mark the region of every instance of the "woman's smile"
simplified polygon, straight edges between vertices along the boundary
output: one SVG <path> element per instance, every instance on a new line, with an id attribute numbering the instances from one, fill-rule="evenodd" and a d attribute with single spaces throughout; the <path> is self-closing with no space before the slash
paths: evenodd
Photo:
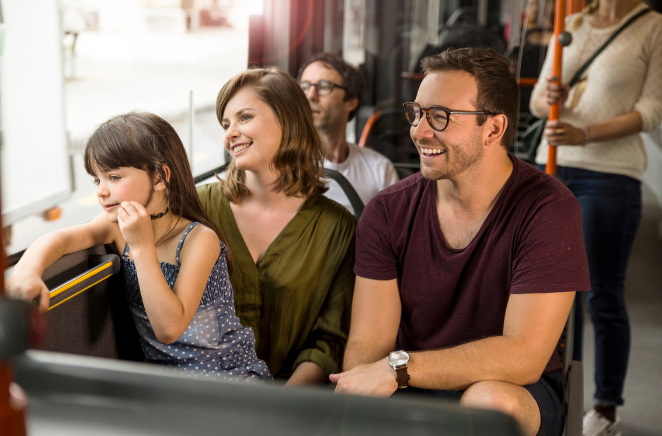
<path id="1" fill-rule="evenodd" d="M 270 105 L 261 100 L 252 87 L 243 87 L 227 103 L 220 123 L 225 131 L 224 145 L 236 160 L 237 169 L 256 172 L 269 171 L 271 161 L 279 149 L 282 135 L 280 125 L 277 117 Z"/>
<path id="2" fill-rule="evenodd" d="M 242 152 L 253 144 L 252 140 L 251 142 L 245 142 L 237 144 L 235 144 L 231 146 L 232 150 L 235 155 L 241 154 Z"/>

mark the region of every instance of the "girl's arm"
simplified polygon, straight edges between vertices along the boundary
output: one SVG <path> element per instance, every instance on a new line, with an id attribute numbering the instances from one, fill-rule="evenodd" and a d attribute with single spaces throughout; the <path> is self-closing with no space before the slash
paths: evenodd
<path id="1" fill-rule="evenodd" d="M 199 225 L 192 229 L 186 239 L 180 254 L 180 270 L 174 288 L 170 289 L 162 272 L 154 244 L 150 218 L 148 212 L 137 202 L 123 202 L 118 217 L 120 228 L 125 239 L 131 248 L 132 257 L 135 264 L 143 303 L 150 323 L 159 342 L 166 344 L 171 343 L 179 339 L 189 326 L 198 308 L 211 271 L 221 252 L 221 247 L 215 232 L 206 227 Z"/>
<path id="2" fill-rule="evenodd" d="M 64 255 L 99 245 L 114 243 L 119 235 L 118 227 L 109 221 L 105 211 L 89 222 L 81 225 L 74 226 L 43 235 L 30 245 L 15 267 L 11 277 L 6 281 L 6 290 L 8 295 L 30 301 L 39 297 L 39 308 L 42 312 L 47 310 L 49 306 L 49 291 L 41 278 L 44 270 Z"/>

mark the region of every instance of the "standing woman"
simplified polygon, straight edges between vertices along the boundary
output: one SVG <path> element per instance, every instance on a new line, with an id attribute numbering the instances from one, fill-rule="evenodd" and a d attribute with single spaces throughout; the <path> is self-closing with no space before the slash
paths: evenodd
<path id="1" fill-rule="evenodd" d="M 639 132 L 656 129 L 662 122 L 662 15 L 650 11 L 624 30 L 598 55 L 572 90 L 551 84 L 553 49 L 552 43 L 531 100 L 531 112 L 538 117 L 548 116 L 550 104 L 562 101 L 560 120 L 548 123 L 535 162 L 541 165 L 546 164 L 548 144 L 558 145 L 558 176 L 568 184 L 582 206 L 584 236 L 588 258 L 592 289 L 587 295 L 588 309 L 595 327 L 595 383 L 594 408 L 584 417 L 584 435 L 621 435 L 615 407 L 624 404 L 622 396 L 630 345 L 630 330 L 624 295 L 624 280 L 633 241 L 641 219 L 641 182 L 646 166 L 646 153 Z M 568 17 L 566 23 L 573 36 L 573 42 L 564 52 L 562 83 L 567 83 L 574 74 L 619 27 L 647 7 L 638 0 L 600 0 L 592 2 L 583 12 Z M 575 356 L 581 348 L 582 322 L 579 318 L 577 325 Z M 582 314 L 580 305 L 576 314 Z"/>
<path id="2" fill-rule="evenodd" d="M 234 77 L 223 86 L 217 98 L 217 116 L 225 132 L 224 145 L 232 156 L 227 179 L 197 188 L 206 211 L 226 237 L 233 253 L 235 267 L 231 279 L 235 295 L 235 306 L 242 323 L 253 328 L 257 339 L 257 351 L 276 378 L 289 378 L 287 384 L 311 384 L 326 382 L 329 374 L 339 372 L 349 329 L 350 310 L 355 277 L 353 272 L 355 219 L 345 208 L 322 195 L 327 189 L 321 179 L 324 149 L 313 123 L 310 105 L 296 81 L 286 73 L 275 68 L 249 70 Z"/>

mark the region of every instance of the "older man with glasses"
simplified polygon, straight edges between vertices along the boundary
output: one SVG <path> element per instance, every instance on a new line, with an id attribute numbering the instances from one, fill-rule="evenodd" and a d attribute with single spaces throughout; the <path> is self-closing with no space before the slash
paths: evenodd
<path id="1" fill-rule="evenodd" d="M 360 104 L 365 85 L 363 77 L 359 71 L 338 56 L 328 53 L 319 53 L 311 58 L 301 69 L 298 80 L 311 105 L 315 126 L 325 146 L 326 152 L 324 164 L 325 168 L 337 171 L 344 176 L 354 189 L 364 205 L 381 190 L 397 182 L 399 178 L 393 164 L 386 157 L 371 149 L 359 147 L 346 141 L 346 130 L 348 122 L 354 118 Z M 350 212 L 355 213 L 349 199 L 337 182 L 332 181 L 325 195 L 346 207 Z"/>
<path id="2" fill-rule="evenodd" d="M 425 75 L 414 102 L 404 104 L 404 114 L 411 125 L 411 136 L 420 154 L 421 172 L 382 191 L 367 206 L 357 228 L 356 280 L 350 334 L 344 360 L 344 372 L 330 376 L 338 392 L 389 396 L 401 388 L 437 396 L 459 398 L 462 405 L 499 410 L 516 418 L 527 434 L 562 435 L 565 418 L 562 365 L 555 348 L 572 307 L 575 292 L 590 289 L 579 204 L 570 191 L 560 182 L 507 153 L 515 137 L 518 117 L 519 90 L 510 61 L 492 50 L 469 48 L 444 51 L 421 61 Z"/>

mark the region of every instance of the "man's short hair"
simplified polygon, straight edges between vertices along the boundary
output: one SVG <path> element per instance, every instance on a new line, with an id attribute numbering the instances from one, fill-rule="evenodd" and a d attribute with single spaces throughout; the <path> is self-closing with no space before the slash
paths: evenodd
<path id="1" fill-rule="evenodd" d="M 296 80 L 300 82 L 303 71 L 311 64 L 315 62 L 321 62 L 328 68 L 335 69 L 341 76 L 343 81 L 342 86 L 346 87 L 344 101 L 354 98 L 358 98 L 358 103 L 357 108 L 350 112 L 347 121 L 351 121 L 355 116 L 360 106 L 365 89 L 365 80 L 361 72 L 355 67 L 348 63 L 341 56 L 326 52 L 321 52 L 312 56 L 300 69 Z"/>
<path id="2" fill-rule="evenodd" d="M 515 65 L 505 57 L 490 48 L 485 49 L 475 48 L 450 48 L 441 53 L 424 58 L 421 62 L 421 69 L 425 75 L 435 72 L 444 71 L 464 71 L 472 75 L 476 81 L 477 87 L 477 99 L 474 104 L 477 111 L 484 111 L 503 114 L 507 117 L 508 125 L 501 142 L 507 149 L 513 142 L 516 135 L 519 115 L 520 90 L 515 77 Z M 477 122 L 480 126 L 487 120 L 488 116 L 476 116 Z"/>

